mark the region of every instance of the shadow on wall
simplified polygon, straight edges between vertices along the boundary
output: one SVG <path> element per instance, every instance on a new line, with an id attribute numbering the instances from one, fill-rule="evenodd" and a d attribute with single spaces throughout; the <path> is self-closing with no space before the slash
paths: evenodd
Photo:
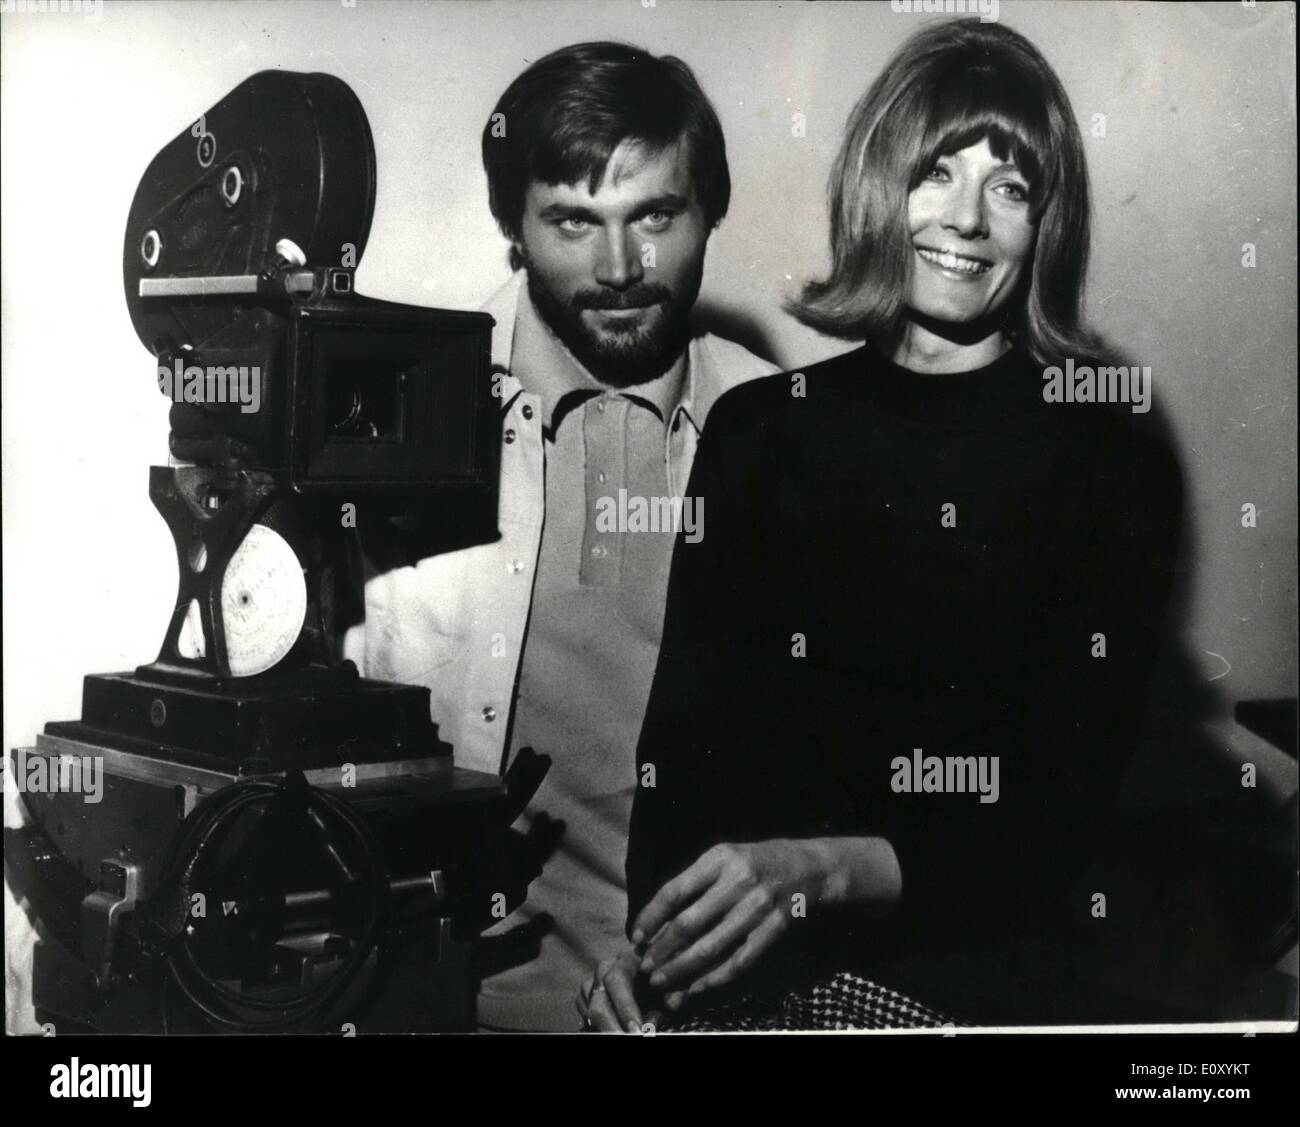
<path id="1" fill-rule="evenodd" d="M 1241 1021 L 1294 1017 L 1295 972 L 1280 969 L 1280 959 L 1295 960 L 1295 794 L 1282 802 L 1269 786 L 1243 786 L 1242 757 L 1226 744 L 1232 701 L 1204 676 L 1187 634 L 1198 567 L 1195 500 L 1185 491 L 1178 553 L 1165 628 L 1152 677 L 1147 716 L 1104 848 L 1076 893 L 1087 906 L 1098 891 L 1105 890 L 1108 927 L 1098 928 L 1095 912 L 1076 913 L 1079 976 L 1110 995 L 1114 1021 Z M 1132 418 L 1175 453 L 1186 490 L 1190 490 L 1186 458 L 1162 403 L 1155 401 L 1149 413 Z M 1114 364 L 1134 363 L 1122 350 L 1109 348 Z"/>
<path id="2" fill-rule="evenodd" d="M 1164 635 L 1153 673 L 1147 722 L 1140 745 L 1139 759 L 1162 763 L 1161 774 L 1167 784 L 1176 779 L 1181 798 L 1211 802 L 1218 787 L 1205 780 L 1206 788 L 1201 791 L 1187 773 L 1198 763 L 1208 766 L 1221 756 L 1210 728 L 1226 716 L 1230 707 L 1223 693 L 1205 679 L 1187 636 L 1197 572 L 1196 547 L 1199 540 L 1186 457 L 1163 403 L 1153 396 L 1150 412 L 1130 416 L 1136 426 L 1151 433 L 1175 455 L 1184 487 L 1179 544 Z M 1104 349 L 1116 364 L 1134 366 L 1134 359 L 1108 341 Z M 1157 801 L 1166 795 L 1142 795 L 1144 801 Z"/>
<path id="3" fill-rule="evenodd" d="M 752 353 L 773 364 L 778 364 L 776 342 L 763 324 L 750 313 L 738 306 L 724 304 L 715 298 L 703 297 L 697 303 L 692 313 L 692 325 L 696 333 L 715 335 L 742 346 Z"/>

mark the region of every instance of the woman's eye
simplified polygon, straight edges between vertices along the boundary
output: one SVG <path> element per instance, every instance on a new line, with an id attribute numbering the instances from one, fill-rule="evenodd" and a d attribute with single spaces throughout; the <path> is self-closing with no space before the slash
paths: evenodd
<path id="1" fill-rule="evenodd" d="M 1008 182 L 998 186 L 997 190 L 1005 192 L 1010 198 L 1019 202 L 1028 202 L 1030 195 L 1028 187 L 1022 184 L 1012 182 Z"/>
<path id="2" fill-rule="evenodd" d="M 937 164 L 930 169 L 926 175 L 925 180 L 932 180 L 943 181 L 949 179 L 948 170 Z"/>

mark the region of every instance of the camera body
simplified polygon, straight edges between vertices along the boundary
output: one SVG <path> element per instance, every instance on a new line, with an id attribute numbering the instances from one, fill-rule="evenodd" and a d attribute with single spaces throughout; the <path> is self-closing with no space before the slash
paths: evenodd
<path id="1" fill-rule="evenodd" d="M 32 749 L 14 749 L 27 824 L 6 832 L 6 866 L 46 927 L 33 961 L 37 1016 L 65 1028 L 125 1032 L 325 1030 L 348 1020 L 370 1030 L 470 1028 L 474 1017 L 469 952 L 498 889 L 517 904 L 534 872 L 514 853 L 510 829 L 550 763 L 524 748 L 505 777 L 460 769 L 438 734 L 428 688 L 364 680 L 340 652 L 350 544 L 367 531 L 425 555 L 495 539 L 502 414 L 490 370 L 491 318 L 483 314 L 411 307 L 357 295 L 353 269 L 367 241 L 376 185 L 373 141 L 363 108 L 347 84 L 329 75 L 268 71 L 250 77 L 161 150 L 144 173 L 132 204 L 122 253 L 126 302 L 139 339 L 156 359 L 158 386 L 171 400 L 170 465 L 150 467 L 149 493 L 175 540 L 178 597 L 157 660 L 134 671 L 86 676 L 80 719 L 49 723 Z M 94 781 L 93 800 L 82 789 L 48 784 L 63 777 Z"/>
<path id="2" fill-rule="evenodd" d="M 461 515 L 473 508 L 494 525 L 501 413 L 489 390 L 491 318 L 485 314 L 420 308 L 357 295 L 354 270 L 367 244 L 375 190 L 375 158 L 369 126 L 352 90 L 334 76 L 273 71 L 253 75 L 160 151 L 149 165 L 133 199 L 124 242 L 123 274 L 127 306 L 141 342 L 157 357 L 160 388 L 172 398 L 170 451 L 177 461 L 270 472 L 278 484 L 302 495 L 344 494 L 379 501 L 446 501 Z"/>
<path id="3" fill-rule="evenodd" d="M 281 485 L 299 495 L 363 497 L 371 501 L 427 499 L 431 493 L 462 508 L 472 505 L 492 520 L 499 460 L 500 414 L 489 394 L 491 319 L 486 314 L 423 309 L 361 297 L 353 291 L 354 270 L 341 267 L 302 269 L 272 266 L 263 305 L 233 311 L 240 342 L 202 340 L 198 345 L 166 346 L 158 354 L 159 389 L 172 400 L 170 448 L 177 460 L 270 472 Z"/>

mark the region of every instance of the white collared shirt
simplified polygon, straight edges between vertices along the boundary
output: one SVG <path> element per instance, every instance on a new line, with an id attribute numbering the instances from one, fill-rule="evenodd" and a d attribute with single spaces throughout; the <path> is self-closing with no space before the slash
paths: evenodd
<path id="1" fill-rule="evenodd" d="M 495 773 L 505 771 L 506 739 L 532 598 L 545 512 L 545 443 L 542 431 L 544 416 L 540 397 L 527 392 L 510 370 L 516 318 L 525 275 L 518 271 L 483 308 L 495 318 L 491 359 L 500 376 L 500 396 L 504 413 L 498 520 L 501 538 L 496 542 L 441 554 L 369 578 L 365 585 L 365 621 L 347 631 L 343 650 L 365 677 L 425 686 L 431 689 L 431 712 L 442 739 L 452 744 L 457 766 Z M 669 492 L 680 498 L 686 486 L 700 435 L 712 403 L 733 386 L 779 370 L 732 342 L 708 334 L 690 341 L 683 394 L 665 429 L 665 462 Z"/>

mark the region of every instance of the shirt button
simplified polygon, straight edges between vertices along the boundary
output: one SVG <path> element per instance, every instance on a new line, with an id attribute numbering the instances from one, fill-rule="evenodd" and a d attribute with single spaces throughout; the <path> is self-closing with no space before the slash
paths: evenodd
<path id="1" fill-rule="evenodd" d="M 504 433 L 503 437 L 505 444 L 513 444 L 516 439 L 516 432 L 512 429 L 507 429 Z"/>
<path id="2" fill-rule="evenodd" d="M 597 471 L 597 478 L 598 482 L 604 484 L 607 480 L 607 474 L 603 471 Z"/>
<path id="3" fill-rule="evenodd" d="M 532 420 L 534 412 L 533 409 L 530 405 L 525 404 L 522 408 L 521 414 L 525 420 Z"/>
<path id="4" fill-rule="evenodd" d="M 526 566 L 521 560 L 513 560 L 508 566 L 509 573 L 516 574 L 523 571 Z"/>
<path id="5" fill-rule="evenodd" d="M 492 722 L 496 716 L 496 711 L 492 706 L 487 706 L 482 709 L 481 714 L 485 722 Z"/>
<path id="6" fill-rule="evenodd" d="M 603 414 L 606 409 L 606 403 L 604 399 L 598 399 L 596 404 L 598 412 Z"/>
<path id="7" fill-rule="evenodd" d="M 591 554 L 594 558 L 603 559 L 607 557 L 608 553 L 607 548 L 602 545 L 596 545 L 591 550 Z"/>

